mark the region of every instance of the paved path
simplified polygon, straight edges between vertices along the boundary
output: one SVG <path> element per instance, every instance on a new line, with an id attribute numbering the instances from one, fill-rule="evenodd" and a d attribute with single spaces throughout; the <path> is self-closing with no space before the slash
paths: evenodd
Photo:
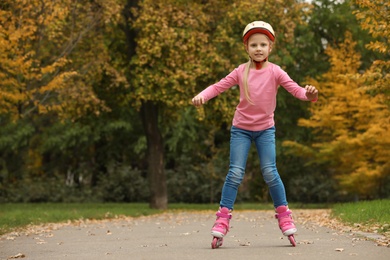
<path id="1" fill-rule="evenodd" d="M 232 228 L 225 239 L 222 247 L 212 250 L 210 246 L 211 241 L 210 228 L 215 218 L 213 212 L 189 212 L 167 213 L 155 216 L 96 222 L 82 222 L 76 225 L 72 224 L 47 227 L 28 235 L 8 234 L 0 238 L 0 259 L 47 259 L 51 260 L 60 259 L 100 260 L 111 259 L 119 260 L 124 259 L 167 260 L 178 259 L 182 260 L 191 259 L 203 260 L 226 259 L 237 259 L 248 260 L 255 259 L 270 260 L 297 259 L 304 260 L 308 259 L 325 260 L 349 259 L 380 260 L 390 260 L 390 248 L 378 246 L 372 241 L 367 241 L 351 234 L 346 234 L 297 219 L 298 234 L 296 237 L 298 244 L 295 248 L 290 245 L 287 239 L 282 237 L 272 213 L 268 211 L 236 211 L 230 224 Z"/>

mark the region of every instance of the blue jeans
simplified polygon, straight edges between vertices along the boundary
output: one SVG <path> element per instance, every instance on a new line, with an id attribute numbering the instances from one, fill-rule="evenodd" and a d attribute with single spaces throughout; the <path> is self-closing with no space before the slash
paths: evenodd
<path id="1" fill-rule="evenodd" d="M 252 142 L 255 143 L 260 161 L 261 170 L 264 180 L 268 186 L 271 197 L 274 203 L 275 208 L 282 205 L 287 205 L 286 195 L 284 186 L 276 167 L 275 126 L 262 131 L 248 131 L 232 126 L 231 130 L 230 151 L 230 161 L 229 170 L 222 191 L 220 206 L 232 209 L 237 196 L 238 188 L 244 177 L 247 159 Z"/>

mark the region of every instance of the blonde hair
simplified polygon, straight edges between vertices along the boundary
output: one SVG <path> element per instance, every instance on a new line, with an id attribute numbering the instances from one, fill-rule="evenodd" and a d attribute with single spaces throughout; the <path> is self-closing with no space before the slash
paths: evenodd
<path id="1" fill-rule="evenodd" d="M 243 76 L 243 80 L 244 90 L 245 96 L 247 100 L 250 104 L 254 105 L 250 97 L 248 83 L 248 79 L 250 68 L 252 61 L 250 57 L 249 60 L 246 65 Z"/>
<path id="2" fill-rule="evenodd" d="M 252 60 L 249 56 L 249 60 L 246 65 L 243 76 L 243 85 L 244 89 L 245 97 L 250 104 L 254 105 L 253 101 L 251 100 L 249 90 L 248 83 L 248 79 L 250 68 L 252 64 Z M 273 46 L 274 42 L 270 40 L 268 36 L 265 36 L 268 38 L 270 46 L 271 47 Z M 247 45 L 249 41 L 249 39 L 245 44 Z M 267 59 L 268 61 L 268 56 Z"/>

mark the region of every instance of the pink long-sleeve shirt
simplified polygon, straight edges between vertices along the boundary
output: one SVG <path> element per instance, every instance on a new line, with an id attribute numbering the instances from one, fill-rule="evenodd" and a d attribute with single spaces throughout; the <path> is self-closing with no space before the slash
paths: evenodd
<path id="1" fill-rule="evenodd" d="M 248 85 L 250 96 L 253 104 L 249 103 L 245 96 L 243 78 L 246 63 L 240 65 L 224 78 L 218 82 L 208 87 L 199 94 L 207 101 L 215 97 L 221 93 L 234 86 L 239 85 L 240 91 L 240 101 L 236 108 L 232 124 L 236 127 L 246 130 L 253 131 L 259 131 L 267 129 L 275 125 L 274 118 L 274 112 L 276 108 L 276 97 L 279 85 L 283 87 L 295 97 L 301 100 L 309 101 L 305 94 L 306 90 L 300 86 L 290 78 L 288 74 L 277 65 L 269 62 L 267 67 L 259 70 L 251 69 L 248 76 Z"/>

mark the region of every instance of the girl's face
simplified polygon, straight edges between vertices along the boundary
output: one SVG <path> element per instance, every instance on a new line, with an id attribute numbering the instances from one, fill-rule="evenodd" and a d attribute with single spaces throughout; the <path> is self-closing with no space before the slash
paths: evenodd
<path id="1" fill-rule="evenodd" d="M 246 47 L 246 50 L 252 60 L 259 62 L 260 62 L 266 59 L 269 55 L 272 49 L 271 43 L 270 42 L 268 38 L 264 34 L 256 33 L 249 37 Z"/>

